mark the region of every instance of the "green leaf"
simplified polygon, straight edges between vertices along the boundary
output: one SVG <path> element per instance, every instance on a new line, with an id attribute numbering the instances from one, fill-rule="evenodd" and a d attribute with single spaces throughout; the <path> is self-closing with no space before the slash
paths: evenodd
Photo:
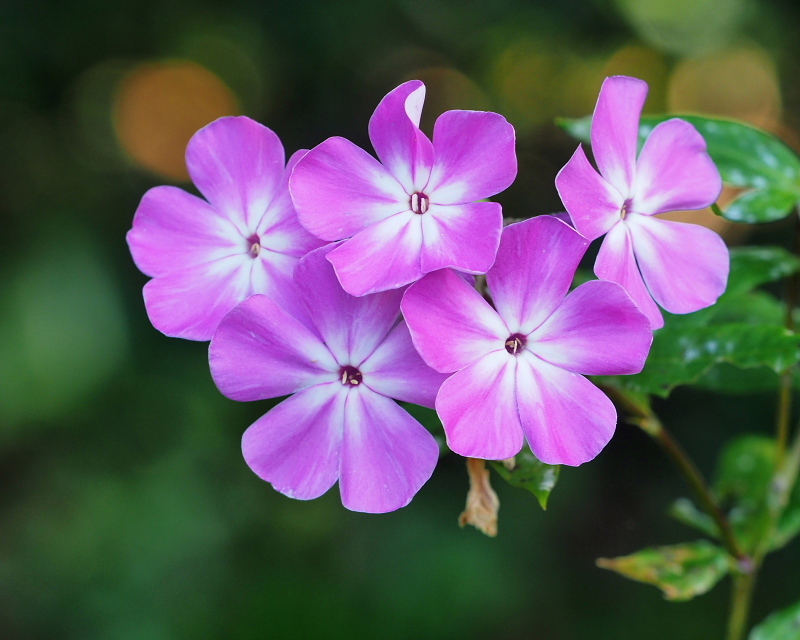
<path id="1" fill-rule="evenodd" d="M 731 268 L 726 291 L 726 296 L 735 293 L 745 293 L 762 284 L 779 280 L 792 274 L 800 271 L 800 258 L 783 248 L 772 246 L 751 246 L 731 249 Z"/>
<path id="2" fill-rule="evenodd" d="M 800 602 L 793 604 L 787 608 L 773 613 L 769 616 L 761 623 L 754 628 L 748 636 L 749 640 L 800 640 Z"/>
<path id="3" fill-rule="evenodd" d="M 796 481 L 786 509 L 779 523 L 772 542 L 771 549 L 778 549 L 784 546 L 800 533 L 800 477 Z"/>
<path id="4" fill-rule="evenodd" d="M 723 217 L 734 222 L 754 224 L 774 221 L 782 219 L 791 213 L 793 208 L 798 202 L 800 195 L 795 191 L 789 191 L 778 188 L 767 188 L 765 189 L 753 189 L 746 191 L 733 200 L 723 212 Z"/>
<path id="5" fill-rule="evenodd" d="M 776 371 L 782 371 L 800 360 L 800 337 L 780 326 L 739 323 L 705 326 L 684 326 L 682 322 L 665 326 L 655 334 L 649 357 L 641 373 L 629 376 L 609 378 L 601 377 L 595 379 L 601 384 L 610 384 L 642 393 L 650 393 L 666 398 L 674 387 L 696 381 L 715 364 L 725 362 L 744 368 L 767 366 Z"/>
<path id="6" fill-rule="evenodd" d="M 598 566 L 615 571 L 628 578 L 653 585 L 661 589 L 667 599 L 678 601 L 687 600 L 707 592 L 723 577 L 727 574 L 730 568 L 729 558 L 723 549 L 705 539 L 691 543 L 644 549 L 632 555 L 610 559 L 602 558 L 597 560 Z"/>
<path id="7" fill-rule="evenodd" d="M 776 442 L 771 438 L 759 435 L 744 435 L 733 440 L 725 446 L 720 456 L 713 489 L 723 509 L 727 511 L 729 520 L 737 536 L 747 551 L 753 551 L 758 544 L 765 529 L 765 523 L 768 516 L 767 498 L 776 466 Z"/>
<path id="8" fill-rule="evenodd" d="M 560 466 L 549 465 L 542 462 L 525 448 L 522 452 L 509 461 L 492 461 L 492 465 L 499 475 L 513 486 L 528 490 L 535 495 L 542 508 L 546 510 L 549 497 L 556 484 L 560 473 Z"/>
<path id="9" fill-rule="evenodd" d="M 705 513 L 699 510 L 689 498 L 678 498 L 671 506 L 668 513 L 677 520 L 706 534 L 712 537 L 717 537 L 719 536 L 717 527 L 712 518 Z"/>
<path id="10" fill-rule="evenodd" d="M 639 132 L 641 144 L 657 124 L 677 116 L 691 123 L 705 138 L 709 153 L 719 169 L 723 181 L 731 185 L 754 190 L 739 197 L 724 214 L 726 218 L 739 222 L 770 222 L 787 216 L 796 202 L 800 199 L 800 159 L 788 146 L 772 135 L 745 123 L 719 118 L 690 115 L 661 115 L 657 116 L 644 116 L 641 120 Z M 578 119 L 558 119 L 558 124 L 567 132 L 583 142 L 590 143 L 591 116 Z"/>

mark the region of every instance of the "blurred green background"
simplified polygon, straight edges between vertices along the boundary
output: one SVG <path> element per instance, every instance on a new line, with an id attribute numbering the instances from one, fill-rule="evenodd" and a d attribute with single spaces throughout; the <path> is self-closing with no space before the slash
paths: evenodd
<path id="1" fill-rule="evenodd" d="M 368 148 L 367 121 L 379 98 L 403 80 L 420 77 L 429 87 L 423 126 L 429 130 L 440 111 L 455 108 L 491 109 L 505 114 L 518 131 L 519 178 L 499 199 L 513 218 L 559 210 L 553 179 L 577 145 L 553 125 L 553 117 L 590 114 L 603 76 L 620 73 L 646 78 L 652 89 L 647 111 L 696 111 L 737 117 L 771 130 L 796 147 L 800 122 L 800 7 L 795 0 L 620 0 L 525 2 L 521 0 L 370 0 L 269 2 L 252 0 L 0 0 L 0 639 L 131 640 L 290 638 L 455 638 L 659 640 L 721 638 L 727 607 L 727 583 L 690 603 L 668 604 L 657 591 L 595 568 L 593 559 L 690 539 L 696 535 L 664 514 L 670 501 L 688 493 L 655 445 L 626 424 L 598 459 L 578 469 L 565 469 L 545 514 L 532 496 L 494 479 L 501 501 L 499 536 L 494 540 L 456 526 L 468 485 L 462 458 L 449 454 L 410 506 L 392 514 L 371 516 L 344 511 L 335 490 L 315 502 L 299 502 L 280 496 L 247 469 L 239 450 L 242 431 L 271 405 L 230 402 L 216 391 L 208 372 L 205 344 L 168 339 L 150 327 L 140 298 L 145 279 L 130 260 L 124 238 L 141 195 L 152 185 L 187 184 L 182 152 L 193 131 L 224 114 L 247 114 L 277 131 L 289 152 L 340 134 Z M 775 396 L 727 397 L 681 389 L 656 408 L 703 469 L 710 472 L 722 442 L 740 432 L 772 430 Z M 800 552 L 796 543 L 768 560 L 754 605 L 754 620 L 798 599 Z M 790 221 L 752 230 L 726 223 L 716 227 L 732 243 L 788 243 Z"/>

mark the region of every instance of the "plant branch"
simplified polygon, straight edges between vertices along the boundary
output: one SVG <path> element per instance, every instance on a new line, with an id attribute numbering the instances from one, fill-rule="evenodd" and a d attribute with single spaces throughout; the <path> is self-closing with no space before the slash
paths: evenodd
<path id="1" fill-rule="evenodd" d="M 729 521 L 718 505 L 707 483 L 696 465 L 680 445 L 664 427 L 649 405 L 649 400 L 645 397 L 629 394 L 619 389 L 606 387 L 605 390 L 629 413 L 629 421 L 638 426 L 656 440 L 677 467 L 689 485 L 704 510 L 714 521 L 717 526 L 721 539 L 729 554 L 738 561 L 741 569 L 749 568 L 751 564 L 748 558 L 739 545 Z"/>

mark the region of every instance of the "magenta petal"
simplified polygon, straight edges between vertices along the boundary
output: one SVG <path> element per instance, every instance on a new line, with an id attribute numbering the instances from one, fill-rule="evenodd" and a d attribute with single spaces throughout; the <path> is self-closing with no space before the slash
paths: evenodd
<path id="1" fill-rule="evenodd" d="M 271 483 L 276 490 L 293 498 L 304 500 L 313 499 L 323 494 L 336 482 L 338 475 L 346 393 L 342 393 L 342 385 L 337 381 L 310 387 L 283 401 L 258 420 L 245 431 L 242 440 L 242 449 L 245 460 L 252 470 L 262 479 Z"/>
<path id="2" fill-rule="evenodd" d="M 517 163 L 515 151 L 515 131 L 504 117 L 496 113 L 473 111 L 447 111 L 436 120 L 433 141 L 435 160 L 426 191 L 434 204 L 462 204 L 484 199 L 504 190 L 510 186 L 517 174 Z"/>
<path id="3" fill-rule="evenodd" d="M 489 202 L 476 202 L 470 204 L 446 206 L 432 205 L 429 211 L 421 217 L 423 244 L 421 267 L 423 272 L 427 273 L 444 268 L 451 268 L 475 274 L 487 272 L 494 262 L 498 247 L 503 224 L 502 210 L 500 204 Z"/>
<path id="4" fill-rule="evenodd" d="M 419 129 L 419 122 L 425 96 L 425 86 L 421 81 L 413 80 L 401 85 L 386 95 L 379 104 L 369 122 L 369 135 L 378 157 L 391 174 L 400 182 L 409 194 L 423 190 L 428 182 L 433 161 L 433 147 L 430 141 Z"/>
<path id="5" fill-rule="evenodd" d="M 400 184 L 382 165 L 365 151 L 344 138 L 336 137 L 326 140 L 300 158 L 293 170 L 289 182 L 290 193 L 301 224 L 314 235 L 328 241 L 334 241 L 352 236 L 368 226 L 401 211 L 409 210 L 409 197 Z"/>
<path id="6" fill-rule="evenodd" d="M 252 259 L 245 255 L 235 255 L 229 257 L 171 272 L 153 279 L 145 285 L 143 292 L 147 313 L 154 327 L 168 336 L 201 341 L 210 340 L 221 318 L 250 293 L 250 276 Z"/>
<path id="7" fill-rule="evenodd" d="M 505 355 L 504 343 L 511 333 L 499 316 L 474 288 L 452 270 L 440 270 L 427 275 L 407 290 L 402 303 L 403 316 L 408 324 L 415 346 L 425 361 L 440 372 L 447 373 L 461 369 L 490 352 L 501 350 Z"/>
<path id="8" fill-rule="evenodd" d="M 576 466 L 593 459 L 605 446 L 613 435 L 616 425 L 616 412 L 612 402 L 596 387 L 582 376 L 559 368 L 527 354 L 519 358 L 516 378 L 519 415 L 524 432 L 533 453 L 543 462 L 550 464 L 561 464 Z"/>
<path id="9" fill-rule="evenodd" d="M 362 387 L 348 392 L 345 408 L 345 420 L 340 467 L 340 491 L 344 506 L 350 510 L 374 513 L 382 513 L 395 510 L 408 504 L 420 488 L 430 477 L 435 467 L 439 452 L 435 439 L 426 429 L 390 399 Z"/>
<path id="10" fill-rule="evenodd" d="M 678 210 L 693 210 L 708 207 L 717 200 L 722 189 L 722 182 L 718 169 L 708 154 L 705 141 L 693 126 L 684 120 L 672 119 L 657 125 L 646 140 L 638 159 L 634 198 L 631 204 L 631 210 L 643 214 L 655 214 Z"/>
<path id="11" fill-rule="evenodd" d="M 401 287 L 415 281 L 423 275 L 420 264 L 420 256 L 423 238 L 419 216 L 409 211 L 400 213 L 369 227 L 338 246 L 328 254 L 328 258 L 333 265 L 343 288 L 352 295 L 359 296 Z"/>
<path id="12" fill-rule="evenodd" d="M 558 174 L 555 183 L 559 194 L 577 230 L 588 239 L 592 240 L 604 234 L 619 220 L 624 200 L 620 192 L 602 177 L 590 164 L 582 147 L 580 145 L 571 158 Z"/>
<path id="13" fill-rule="evenodd" d="M 590 242 L 569 225 L 552 216 L 541 216 L 504 227 L 495 264 L 487 274 L 487 280 L 497 311 L 512 332 L 529 333 L 548 317 L 562 301 L 568 291 L 579 263 Z"/>
<path id="14" fill-rule="evenodd" d="M 223 318 L 210 344 L 209 359 L 212 376 L 220 391 L 229 398 L 240 401 L 251 401 L 287 395 L 310 386 L 331 380 L 338 380 L 338 366 L 325 345 L 297 320 L 265 295 L 255 295 L 246 299 Z"/>
<path id="15" fill-rule="evenodd" d="M 635 174 L 639 121 L 648 90 L 645 82 L 639 79 L 623 76 L 613 76 L 605 79 L 601 88 L 597 104 L 593 116 L 591 134 L 593 156 L 603 177 L 616 187 L 625 199 L 631 197 Z"/>
<path id="16" fill-rule="evenodd" d="M 187 146 L 186 161 L 189 174 L 197 187 L 213 206 L 231 220 L 240 222 L 243 230 L 255 228 L 268 206 L 283 187 L 285 153 L 278 136 L 268 128 L 244 116 L 221 118 L 201 129 L 194 135 Z"/>
<path id="17" fill-rule="evenodd" d="M 505 459 L 516 455 L 522 447 L 523 435 L 517 410 L 515 373 L 517 358 L 503 350 L 484 356 L 472 364 L 449 377 L 442 385 L 436 400 L 436 409 L 443 423 L 449 448 L 461 456 L 489 459 Z"/>
<path id="18" fill-rule="evenodd" d="M 326 257 L 336 246 L 330 245 L 313 251 L 300 261 L 295 272 L 295 281 L 307 309 L 308 314 L 323 340 L 339 363 L 357 366 L 374 351 L 399 319 L 402 291 L 395 290 L 358 297 L 354 297 L 343 290 L 335 274 L 333 267 Z"/>
<path id="19" fill-rule="evenodd" d="M 730 261 L 728 250 L 723 240 L 714 232 L 702 226 L 637 215 L 631 216 L 630 229 L 634 252 L 645 282 L 655 301 L 669 312 L 679 314 L 692 312 L 713 305 L 726 288 Z"/>
<path id="20" fill-rule="evenodd" d="M 561 306 L 537 329 L 528 338 L 528 346 L 535 355 L 549 363 L 576 373 L 591 375 L 616 375 L 637 373 L 642 370 L 652 341 L 652 334 L 649 321 L 620 286 L 614 283 L 605 281 L 592 281 L 582 285 L 568 295 Z"/>
<path id="21" fill-rule="evenodd" d="M 434 408 L 437 391 L 448 375 L 437 372 L 426 364 L 415 349 L 406 322 L 400 322 L 377 348 L 359 367 L 364 377 L 363 381 L 364 385 L 382 395 L 423 406 Z"/>
<path id="22" fill-rule="evenodd" d="M 170 186 L 160 186 L 151 189 L 145 193 L 136 211 L 132 229 L 128 232 L 127 239 L 134 260 L 138 268 L 148 276 L 158 276 L 176 270 L 201 264 L 242 252 L 244 248 L 241 237 L 234 225 L 223 217 L 204 201 L 178 188 Z"/>
<path id="23" fill-rule="evenodd" d="M 594 269 L 595 273 L 599 278 L 616 283 L 623 287 L 639 308 L 648 318 L 653 330 L 660 328 L 664 325 L 663 316 L 646 287 L 635 258 L 632 241 L 628 227 L 626 223 L 620 222 L 611 229 L 604 239 L 599 251 Z M 628 216 L 628 220 L 634 216 Z"/>

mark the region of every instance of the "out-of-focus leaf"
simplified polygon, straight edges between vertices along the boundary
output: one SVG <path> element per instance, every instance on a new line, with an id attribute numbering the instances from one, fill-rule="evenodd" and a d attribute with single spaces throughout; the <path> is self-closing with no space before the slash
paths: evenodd
<path id="1" fill-rule="evenodd" d="M 712 537 L 718 537 L 718 530 L 712 518 L 705 513 L 699 510 L 689 498 L 678 498 L 671 506 L 668 513 L 677 520 L 706 534 Z"/>
<path id="2" fill-rule="evenodd" d="M 744 369 L 738 368 L 728 363 L 721 363 L 713 366 L 705 373 L 692 383 L 693 387 L 724 394 L 742 394 L 763 393 L 777 390 L 780 383 L 780 376 L 774 371 L 766 367 Z"/>
<path id="3" fill-rule="evenodd" d="M 800 602 L 798 602 L 784 609 L 773 613 L 769 616 L 752 630 L 748 637 L 749 640 L 796 640 L 800 639 Z"/>
<path id="4" fill-rule="evenodd" d="M 787 216 L 800 198 L 800 159 L 790 148 L 777 138 L 748 124 L 727 119 L 689 115 L 679 115 L 678 117 L 691 123 L 705 138 L 709 153 L 719 169 L 723 181 L 734 186 L 751 189 L 732 204 L 724 214 L 726 218 L 739 222 L 757 223 L 774 221 Z M 558 124 L 571 135 L 586 143 L 590 143 L 591 116 L 578 119 L 559 119 Z M 641 144 L 657 124 L 677 116 L 670 115 L 646 116 L 641 119 L 639 134 Z"/>
<path id="5" fill-rule="evenodd" d="M 628 578 L 653 585 L 661 589 L 667 599 L 679 601 L 687 600 L 707 592 L 723 577 L 728 573 L 730 566 L 728 557 L 724 550 L 709 541 L 701 540 L 690 543 L 644 549 L 632 555 L 610 559 L 602 558 L 597 560 L 598 566 L 615 571 Z"/>
<path id="6" fill-rule="evenodd" d="M 767 499 L 776 463 L 776 441 L 768 437 L 759 435 L 744 435 L 733 440 L 724 447 L 718 463 L 713 489 L 723 509 L 727 511 L 729 520 L 737 536 L 747 551 L 754 551 L 765 528 L 765 523 L 768 516 Z"/>
<path id="7" fill-rule="evenodd" d="M 745 293 L 762 284 L 779 280 L 792 274 L 800 271 L 800 258 L 783 248 L 774 246 L 750 246 L 731 249 L 731 267 L 726 294 Z"/>
<path id="8" fill-rule="evenodd" d="M 528 490 L 535 495 L 542 508 L 546 509 L 549 497 L 558 480 L 560 470 L 560 466 L 549 465 L 541 462 L 529 450 L 525 449 L 516 456 L 508 461 L 493 461 L 492 464 L 495 470 L 511 485 Z"/>
<path id="9" fill-rule="evenodd" d="M 772 542 L 772 549 L 777 549 L 783 547 L 797 535 L 800 533 L 800 479 L 796 480 L 787 507 L 779 523 Z"/>

